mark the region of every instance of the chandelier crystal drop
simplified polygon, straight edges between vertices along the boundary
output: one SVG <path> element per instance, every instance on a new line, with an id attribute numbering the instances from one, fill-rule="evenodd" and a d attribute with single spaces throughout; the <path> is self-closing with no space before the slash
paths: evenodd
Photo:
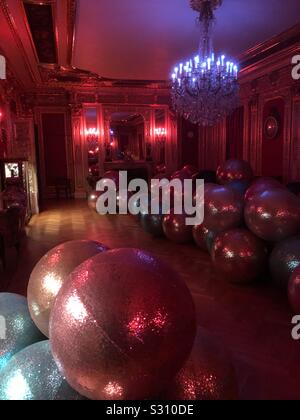
<path id="1" fill-rule="evenodd" d="M 238 107 L 239 101 L 238 70 L 238 66 L 224 55 L 216 56 L 212 47 L 212 31 L 214 19 L 214 10 L 222 4 L 222 0 L 190 0 L 191 7 L 199 13 L 199 21 L 202 29 L 199 54 L 185 63 L 181 63 L 175 67 L 172 77 L 172 100 L 175 111 L 181 116 L 195 124 L 206 126 L 212 126 L 216 124 Z"/>

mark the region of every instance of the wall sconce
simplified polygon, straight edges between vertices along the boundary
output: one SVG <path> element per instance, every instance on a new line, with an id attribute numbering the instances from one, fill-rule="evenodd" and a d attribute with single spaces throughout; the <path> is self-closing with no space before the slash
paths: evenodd
<path id="1" fill-rule="evenodd" d="M 99 145 L 99 137 L 100 133 L 98 129 L 96 128 L 90 128 L 85 130 L 85 133 L 89 147 L 92 149 L 94 149 L 98 147 Z"/>
<path id="2" fill-rule="evenodd" d="M 160 144 L 165 144 L 167 135 L 167 130 L 164 128 L 155 128 L 154 132 L 156 141 Z"/>
<path id="3" fill-rule="evenodd" d="M 99 131 L 97 128 L 90 128 L 85 130 L 85 133 L 87 137 L 99 137 L 100 132 Z"/>

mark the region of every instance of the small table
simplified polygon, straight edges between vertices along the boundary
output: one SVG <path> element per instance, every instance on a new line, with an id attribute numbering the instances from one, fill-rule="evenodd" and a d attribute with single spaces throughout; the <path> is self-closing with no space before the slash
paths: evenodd
<path id="1" fill-rule="evenodd" d="M 154 174 L 155 168 L 155 164 L 152 160 L 151 162 L 145 161 L 115 161 L 111 162 L 104 162 L 104 172 L 111 171 L 128 171 L 128 181 L 129 181 L 135 178 L 139 178 L 144 179 L 149 182 Z"/>

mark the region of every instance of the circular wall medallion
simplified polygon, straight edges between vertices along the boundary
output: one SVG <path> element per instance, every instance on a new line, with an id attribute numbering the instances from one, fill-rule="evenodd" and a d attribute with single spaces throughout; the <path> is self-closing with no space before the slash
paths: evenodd
<path id="1" fill-rule="evenodd" d="M 279 130 L 279 123 L 277 119 L 273 116 L 269 116 L 266 120 L 265 122 L 265 126 L 264 128 L 266 137 L 269 139 L 274 139 L 277 137 Z"/>

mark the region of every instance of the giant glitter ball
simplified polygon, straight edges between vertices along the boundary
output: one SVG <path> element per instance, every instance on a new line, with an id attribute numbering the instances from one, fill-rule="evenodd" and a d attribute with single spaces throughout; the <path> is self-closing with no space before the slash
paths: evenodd
<path id="1" fill-rule="evenodd" d="M 50 400 L 84 400 L 84 398 L 78 394 L 71 388 L 63 378 L 59 371 L 51 353 L 50 345 L 50 341 L 43 341 L 36 344 L 31 345 L 14 356 L 2 371 L 0 377 L 0 400 L 14 401 L 33 400 L 45 401 Z"/>
<path id="2" fill-rule="evenodd" d="M 249 163 L 245 161 L 236 159 L 231 159 L 220 165 L 217 170 L 217 179 L 220 184 L 226 184 L 230 182 L 239 180 L 240 181 L 252 181 L 254 177 L 253 171 Z"/>
<path id="3" fill-rule="evenodd" d="M 184 182 L 185 180 L 192 179 L 192 175 L 193 176 L 190 171 L 187 171 L 183 169 L 178 171 L 177 171 L 172 174 L 171 179 L 171 180 L 175 180 L 176 179 L 181 181 Z"/>
<path id="4" fill-rule="evenodd" d="M 244 204 L 241 195 L 226 186 L 222 186 L 210 184 L 205 185 L 204 210 L 204 224 L 207 229 L 216 233 L 218 233 L 241 226 L 243 219 Z"/>
<path id="5" fill-rule="evenodd" d="M 289 279 L 294 272 L 300 265 L 300 235 L 287 239 L 277 244 L 273 250 L 271 254 L 270 261 L 270 268 L 272 276 L 273 281 L 280 287 L 286 290 L 288 286 Z"/>
<path id="6" fill-rule="evenodd" d="M 180 244 L 191 242 L 193 238 L 192 226 L 186 224 L 186 220 L 187 216 L 184 214 L 176 215 L 172 210 L 171 213 L 165 216 L 163 220 L 163 230 L 166 237 L 171 241 Z"/>
<path id="7" fill-rule="evenodd" d="M 274 189 L 285 189 L 285 186 L 275 179 L 273 178 L 266 177 L 262 177 L 254 181 L 248 189 L 245 194 L 245 200 L 247 201 L 251 201 L 255 196 L 260 194 L 266 191 Z"/>
<path id="8" fill-rule="evenodd" d="M 152 213 L 151 202 L 149 206 L 148 212 L 143 212 L 140 217 L 140 219 L 141 225 L 145 232 L 149 233 L 155 237 L 161 237 L 164 235 L 163 226 L 163 221 L 164 215 L 163 217 L 162 207 L 160 206 L 159 210 L 159 214 L 156 214 Z"/>
<path id="9" fill-rule="evenodd" d="M 64 284 L 53 308 L 50 324 L 50 338 L 54 357 L 63 375 L 71 386 L 81 394 L 89 398 L 99 400 L 132 400 L 153 398 L 179 371 L 188 357 L 194 341 L 196 328 L 195 309 L 191 295 L 186 285 L 173 269 L 149 253 L 135 249 L 117 249 L 97 256 L 84 263 L 72 273 L 68 282 Z"/>
<path id="10" fill-rule="evenodd" d="M 300 265 L 292 274 L 289 280 L 288 287 L 288 296 L 290 305 L 296 315 L 300 315 Z"/>
<path id="11" fill-rule="evenodd" d="M 253 235 L 252 233 L 245 229 L 237 229 L 225 232 L 217 236 L 214 243 L 212 251 L 212 259 L 217 272 L 221 274 L 225 279 L 233 283 L 238 283 L 242 284 L 252 282 L 258 279 L 260 275 L 262 275 L 267 265 L 267 258 L 268 254 L 267 249 L 263 241 Z"/>
<path id="12" fill-rule="evenodd" d="M 94 190 L 90 192 L 88 196 L 88 205 L 91 210 L 96 211 L 97 207 L 96 208 L 98 199 L 100 197 L 102 193 L 98 191 Z"/>
<path id="13" fill-rule="evenodd" d="M 245 220 L 248 227 L 254 234 L 264 240 L 272 242 L 277 242 L 298 234 L 300 231 L 300 199 L 296 196 L 287 190 L 281 189 L 270 189 L 254 196 L 251 200 L 247 202 L 245 209 Z"/>
<path id="14" fill-rule="evenodd" d="M 184 172 L 185 172 L 189 175 L 193 177 L 194 176 L 198 174 L 199 174 L 199 170 L 194 166 L 189 164 L 185 166 L 184 166 L 182 170 Z"/>
<path id="15" fill-rule="evenodd" d="M 71 272 L 86 260 L 94 256 L 107 250 L 109 248 L 98 242 L 86 240 L 78 240 L 64 243 L 50 250 L 37 264 L 33 270 L 30 278 L 27 292 L 29 309 L 33 320 L 37 326 L 47 338 L 49 335 L 49 323 L 50 313 L 57 295 L 62 285 L 66 280 Z"/>
<path id="16" fill-rule="evenodd" d="M 180 401 L 185 400 L 215 401 L 236 400 L 238 399 L 238 385 L 235 371 L 230 354 L 216 338 L 215 336 L 199 328 L 191 356 L 184 367 L 179 373 L 163 395 L 164 399 Z"/>
<path id="17" fill-rule="evenodd" d="M 44 338 L 31 319 L 26 298 L 18 295 L 6 293 L 1 293 L 0 296 L 0 373 L 12 357 L 15 354 L 32 344 L 44 339 Z"/>
<path id="18" fill-rule="evenodd" d="M 104 185 L 106 186 L 110 185 L 105 181 L 108 180 L 112 181 L 114 182 L 117 189 L 118 191 L 119 187 L 119 172 L 117 171 L 108 171 L 103 175 Z"/>
<path id="19" fill-rule="evenodd" d="M 236 180 L 226 184 L 227 187 L 244 197 L 249 188 L 251 184 L 251 182 L 250 181 L 242 180 Z"/>
<path id="20" fill-rule="evenodd" d="M 197 225 L 193 227 L 193 237 L 196 244 L 203 252 L 211 252 L 212 247 L 216 234 L 213 232 L 209 230 L 202 224 L 203 225 Z"/>

